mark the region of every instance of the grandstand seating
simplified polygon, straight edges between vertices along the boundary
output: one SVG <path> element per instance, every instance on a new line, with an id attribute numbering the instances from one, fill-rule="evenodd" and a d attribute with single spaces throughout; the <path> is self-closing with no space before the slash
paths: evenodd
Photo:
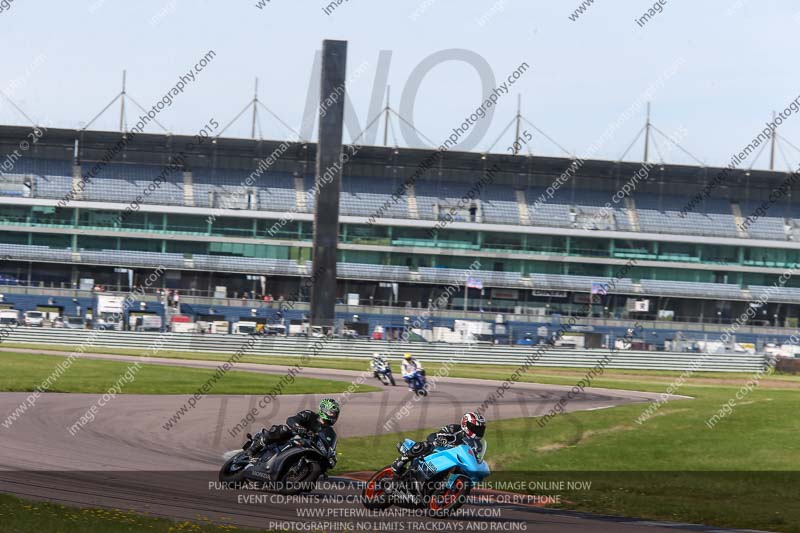
<path id="1" fill-rule="evenodd" d="M 532 273 L 529 277 L 533 286 L 538 289 L 570 291 L 585 292 L 591 292 L 592 284 L 596 283 L 609 285 L 608 292 L 613 293 L 631 294 L 639 292 L 635 287 L 631 279 L 618 279 L 612 282 L 611 278 L 588 276 Z"/>
<path id="2" fill-rule="evenodd" d="M 717 296 L 723 298 L 742 298 L 741 289 L 739 286 L 731 284 L 692 282 L 670 281 L 643 279 L 641 283 L 644 292 L 655 295 L 696 297 L 700 295 Z"/>
<path id="3" fill-rule="evenodd" d="M 481 194 L 481 211 L 482 221 L 487 223 L 510 224 L 516 225 L 520 223 L 520 215 L 514 189 L 508 186 L 495 184 L 487 184 Z"/>
<path id="4" fill-rule="evenodd" d="M 753 238 L 785 240 L 787 236 L 785 219 L 779 211 L 783 210 L 775 208 L 766 213 L 766 215 L 746 223 L 748 235 Z M 741 202 L 742 216 L 745 220 L 753 214 L 756 208 L 760 206 L 760 202 L 751 202 Z"/>
<path id="5" fill-rule="evenodd" d="M 274 211 L 288 211 L 296 209 L 296 200 L 292 175 L 287 173 L 266 172 L 255 178 L 251 187 L 244 186 L 253 171 L 237 169 L 206 168 L 200 167 L 193 170 L 193 183 L 195 202 L 195 206 L 237 209 L 254 209 Z M 254 196 L 248 201 L 248 192 L 252 192 Z"/>
<path id="6" fill-rule="evenodd" d="M 409 281 L 411 278 L 411 273 L 408 267 L 403 266 L 348 263 L 341 262 L 337 264 L 337 277 L 355 279 L 372 279 L 381 281 L 385 280 L 392 281 Z M 306 262 L 307 272 L 311 272 L 311 263 Z"/>
<path id="7" fill-rule="evenodd" d="M 341 198 L 340 202 L 342 214 L 356 216 L 370 216 L 378 212 L 384 212 L 384 216 L 390 218 L 409 218 L 410 216 L 407 199 L 404 195 L 396 202 L 391 199 L 392 195 L 402 183 L 400 182 L 395 183 L 391 180 L 377 180 L 372 178 L 357 176 L 345 176 L 342 181 Z M 308 176 L 306 180 L 306 191 L 312 190 L 314 183 L 313 176 Z M 307 201 L 307 212 L 313 211 L 313 203 Z"/>
<path id="8" fill-rule="evenodd" d="M 540 188 L 530 188 L 526 192 L 531 223 L 534 225 L 564 227 L 573 227 L 574 217 L 571 216 L 570 206 L 566 190 L 560 189 L 551 200 L 544 196 L 546 189 Z M 541 197 L 544 201 L 542 202 L 538 201 Z"/>
<path id="9" fill-rule="evenodd" d="M 46 246 L 33 245 L 0 244 L 0 255 L 8 256 L 27 260 L 42 261 L 57 261 L 72 262 L 72 253 L 70 249 L 59 249 Z"/>
<path id="10" fill-rule="evenodd" d="M 181 205 L 183 201 L 182 172 L 166 172 L 162 166 L 153 165 L 125 164 L 112 163 L 103 166 L 94 178 L 87 182 L 83 195 L 83 199 L 97 201 L 108 201 L 126 203 L 130 202 L 139 196 L 143 197 L 145 203 L 152 203 L 166 205 Z M 84 177 L 91 171 L 93 162 L 85 162 L 82 166 L 82 170 Z M 158 177 L 165 181 L 159 180 L 158 186 L 151 186 Z"/>
<path id="11" fill-rule="evenodd" d="M 660 197 L 651 195 L 636 195 L 637 209 L 640 221 L 641 230 L 659 233 L 674 233 L 694 235 L 710 235 L 724 237 L 738 237 L 735 221 L 729 202 L 722 199 L 710 198 L 705 201 L 702 208 L 687 212 L 685 216 L 681 216 L 681 211 L 687 201 L 686 197 L 665 195 Z"/>
<path id="12" fill-rule="evenodd" d="M 70 191 L 71 186 L 72 166 L 69 161 L 61 160 L 30 158 L 23 158 L 16 161 L 13 169 L 4 176 L 4 181 L 12 183 L 0 189 L 0 196 L 26 196 L 49 198 L 60 198 Z"/>
<path id="13" fill-rule="evenodd" d="M 537 202 L 546 189 L 533 186 L 522 191 L 525 202 L 520 204 L 512 185 L 491 183 L 483 186 L 479 196 L 476 222 L 519 225 L 524 219 L 522 211 L 526 202 L 530 224 L 539 226 L 607 230 L 633 231 L 625 202 L 613 203 L 608 216 L 601 216 L 602 207 L 611 200 L 612 192 L 561 187 L 552 198 Z M 744 237 L 778 240 L 800 240 L 800 208 L 777 207 L 749 225 L 746 234 L 739 234 L 730 201 L 711 197 L 683 216 L 680 211 L 686 202 L 686 197 L 640 193 L 634 195 L 640 231 L 646 232 L 725 237 Z M 257 177 L 249 195 L 241 187 L 252 171 L 242 169 L 196 167 L 192 173 L 194 206 L 311 213 L 314 207 L 314 176 L 306 175 L 302 179 L 306 194 L 305 206 L 299 205 L 293 175 L 287 172 L 266 172 Z M 393 201 L 392 195 L 402 183 L 402 176 L 381 178 L 345 175 L 342 180 L 341 215 L 370 216 L 379 212 L 383 218 L 407 219 L 418 215 L 420 219 L 435 220 L 440 212 L 456 204 L 471 187 L 470 183 L 421 178 L 415 183 L 416 211 L 412 212 L 406 194 Z M 0 196 L 27 196 L 55 199 L 63 197 L 72 188 L 72 166 L 68 160 L 25 158 L 19 160 L 0 188 Z M 105 166 L 86 187 L 83 199 L 127 203 L 139 196 L 162 170 L 162 166 L 128 163 L 112 163 Z M 166 182 L 146 196 L 144 203 L 183 205 L 185 196 L 182 172 L 172 172 Z M 743 218 L 751 214 L 759 203 L 751 201 L 739 203 Z M 84 175 L 92 169 L 93 161 L 84 161 L 81 169 Z M 471 219 L 466 209 L 457 216 L 458 221 Z"/>
<path id="14" fill-rule="evenodd" d="M 185 268 L 184 255 L 175 253 L 165 253 L 123 250 L 82 250 L 78 253 L 80 262 L 94 264 L 128 266 L 143 266 L 155 268 L 162 266 L 168 268 Z"/>

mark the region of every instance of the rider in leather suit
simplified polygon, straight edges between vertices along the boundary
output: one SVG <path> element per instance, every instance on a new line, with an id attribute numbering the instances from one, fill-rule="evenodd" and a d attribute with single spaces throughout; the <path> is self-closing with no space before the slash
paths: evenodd
<path id="1" fill-rule="evenodd" d="M 463 416 L 460 424 L 451 424 L 444 426 L 437 432 L 429 434 L 425 442 L 418 442 L 408 451 L 393 462 L 391 467 L 395 475 L 400 474 L 408 462 L 415 458 L 424 456 L 431 452 L 435 447 L 455 447 L 464 443 L 466 438 L 478 443 L 485 433 L 486 422 L 483 416 L 474 412 L 467 412 Z"/>
<path id="2" fill-rule="evenodd" d="M 318 411 L 306 410 L 301 411 L 287 419 L 285 424 L 272 426 L 268 429 L 264 428 L 253 436 L 251 445 L 247 450 L 253 458 L 253 460 L 257 460 L 257 454 L 269 445 L 284 442 L 296 435 L 305 436 L 311 434 L 318 434 L 331 443 L 337 437 L 333 427 L 337 420 L 340 412 L 340 404 L 334 399 L 326 398 L 320 402 Z"/>

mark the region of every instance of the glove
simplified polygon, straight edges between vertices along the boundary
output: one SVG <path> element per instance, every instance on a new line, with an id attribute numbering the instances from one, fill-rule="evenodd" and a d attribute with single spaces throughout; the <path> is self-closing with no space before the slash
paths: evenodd
<path id="1" fill-rule="evenodd" d="M 312 432 L 306 428 L 301 426 L 297 426 L 292 428 L 293 431 L 298 435 L 304 438 L 311 436 L 314 433 Z"/>
<path id="2" fill-rule="evenodd" d="M 430 444 L 427 442 L 416 442 L 412 447 L 407 454 L 403 454 L 402 458 L 406 459 L 406 460 L 410 457 L 418 457 L 422 455 L 427 454 L 430 450 Z"/>

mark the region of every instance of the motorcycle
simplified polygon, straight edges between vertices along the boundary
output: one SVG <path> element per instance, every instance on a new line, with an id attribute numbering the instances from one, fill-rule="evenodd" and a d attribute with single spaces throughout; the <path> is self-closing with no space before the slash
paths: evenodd
<path id="1" fill-rule="evenodd" d="M 378 378 L 384 385 L 390 385 L 395 386 L 396 382 L 392 374 L 391 366 L 389 362 L 380 362 L 376 363 L 373 363 L 373 373 L 374 377 Z"/>
<path id="2" fill-rule="evenodd" d="M 336 451 L 337 437 L 330 442 L 318 434 L 295 435 L 283 444 L 270 444 L 257 455 L 258 459 L 254 465 L 248 468 L 252 456 L 246 451 L 253 445 L 253 436 L 248 433 L 247 440 L 241 449 L 225 462 L 219 473 L 219 481 L 236 485 L 242 485 L 248 482 L 254 483 L 262 489 L 283 494 L 298 494 L 313 490 L 319 477 L 327 478 L 327 471 L 335 466 L 337 459 Z"/>
<path id="3" fill-rule="evenodd" d="M 486 445 L 486 441 L 473 439 L 465 443 L 451 448 L 438 446 L 427 456 L 413 459 L 404 472 L 395 477 L 390 465 L 377 472 L 367 481 L 361 496 L 363 505 L 369 510 L 383 510 L 393 505 L 427 510 L 432 516 L 443 517 L 451 515 L 465 503 L 473 486 L 487 477 L 490 473 L 490 469 L 484 460 Z M 398 451 L 402 454 L 407 453 L 416 443 L 410 439 L 406 439 L 398 445 Z"/>
<path id="4" fill-rule="evenodd" d="M 427 388 L 427 382 L 424 369 L 419 369 L 412 374 L 408 376 L 409 380 L 409 384 L 412 390 L 416 395 L 423 396 L 427 396 L 428 393 Z"/>

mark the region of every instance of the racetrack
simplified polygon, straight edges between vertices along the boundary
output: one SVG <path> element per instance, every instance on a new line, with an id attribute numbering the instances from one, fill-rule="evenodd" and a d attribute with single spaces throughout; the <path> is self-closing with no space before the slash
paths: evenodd
<path id="1" fill-rule="evenodd" d="M 315 491 L 316 501 L 278 502 L 253 491 L 254 501 L 238 499 L 243 493 L 221 490 L 213 485 L 224 452 L 241 446 L 243 438 L 230 432 L 248 410 L 258 406 L 259 396 L 205 396 L 168 431 L 163 425 L 188 398 L 184 396 L 119 395 L 100 410 L 95 420 L 73 435 L 66 429 L 99 399 L 97 394 L 68 394 L 48 393 L 39 398 L 34 408 L 16 420 L 10 428 L 0 427 L 0 491 L 73 504 L 137 510 L 154 515 L 196 520 L 200 516 L 243 527 L 284 527 L 284 522 L 328 522 L 326 529 L 345 530 L 345 523 L 369 523 L 351 514 L 362 509 L 355 499 L 359 487 L 351 480 Z M 475 408 L 501 384 L 497 382 L 444 377 L 436 382 L 428 398 L 417 401 L 402 385 L 373 393 L 352 394 L 346 401 L 337 430 L 341 437 L 374 435 L 387 432 L 385 421 L 395 420 L 388 432 L 406 431 L 437 426 L 457 420 L 464 411 Z M 425 525 L 432 520 L 409 517 L 385 519 L 395 523 L 394 530 L 421 530 L 466 531 L 469 523 L 486 524 L 473 530 L 582 531 L 668 531 L 676 527 L 634 520 L 602 518 L 520 505 L 466 506 L 463 519 L 433 521 L 438 529 Z M 486 412 L 488 419 L 529 417 L 546 413 L 570 387 L 517 383 Z M 657 394 L 603 389 L 589 389 L 566 405 L 567 412 L 652 400 Z M 300 409 L 313 407 L 323 395 L 280 396 L 258 412 L 257 428 L 283 419 Z M 375 384 L 370 374 L 342 370 L 304 369 L 301 375 Z M 4 418 L 26 398 L 26 393 L 0 393 L 0 415 Z M 216 368 L 218 362 L 149 358 L 147 363 Z M 286 367 L 238 363 L 238 370 L 286 374 Z M 87 358 L 142 361 L 137 357 L 85 354 Z M 479 509 L 500 510 L 501 517 L 478 517 Z M 301 509 L 318 509 L 319 517 L 298 518 Z"/>

